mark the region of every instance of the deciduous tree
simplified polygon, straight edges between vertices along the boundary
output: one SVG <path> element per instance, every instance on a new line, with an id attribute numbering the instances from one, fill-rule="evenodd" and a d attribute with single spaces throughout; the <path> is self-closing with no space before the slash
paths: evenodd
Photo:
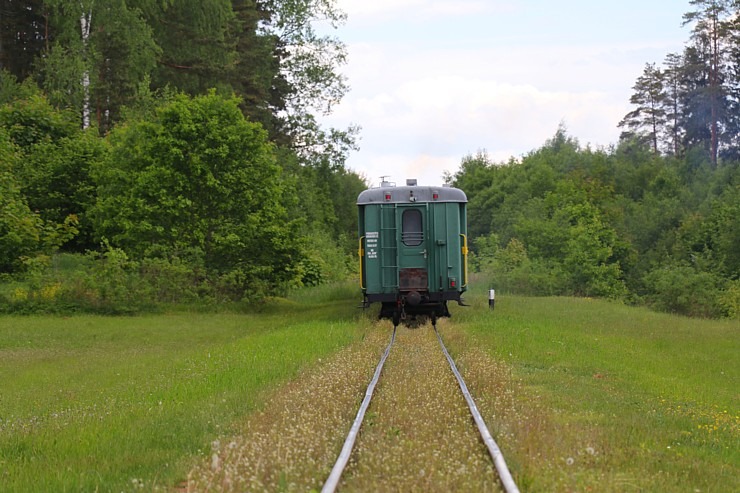
<path id="1" fill-rule="evenodd" d="M 235 98 L 225 99 L 212 93 L 191 99 L 183 95 L 159 109 L 153 121 L 135 121 L 114 130 L 111 135 L 112 147 L 109 161 L 99 171 L 99 200 L 95 215 L 100 235 L 109 239 L 112 245 L 121 247 L 135 258 L 150 257 L 179 258 L 194 266 L 201 265 L 211 282 L 220 285 L 228 295 L 236 298 L 272 292 L 299 278 L 300 242 L 295 225 L 286 216 L 281 200 L 283 195 L 279 169 L 273 150 L 260 126 L 245 120 Z"/>
<path id="2" fill-rule="evenodd" d="M 40 79 L 52 102 L 57 106 L 71 108 L 80 113 L 83 129 L 94 122 L 103 134 L 118 120 L 121 107 L 132 102 L 137 86 L 154 68 L 159 50 L 153 39 L 151 29 L 144 20 L 139 9 L 133 8 L 124 0 L 46 0 L 50 22 L 54 35 L 53 42 L 39 63 Z"/>

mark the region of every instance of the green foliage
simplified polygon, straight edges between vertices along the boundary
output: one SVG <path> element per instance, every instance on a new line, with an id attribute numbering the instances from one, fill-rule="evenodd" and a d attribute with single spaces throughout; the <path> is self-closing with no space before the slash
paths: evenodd
<path id="1" fill-rule="evenodd" d="M 31 211 L 27 198 L 22 194 L 23 189 L 17 178 L 16 170 L 22 154 L 18 146 L 13 145 L 5 129 L 0 128 L 0 273 L 8 273 L 25 270 L 23 260 L 43 253 L 50 254 L 78 234 L 79 219 L 73 215 L 69 215 L 59 222 L 45 220 L 36 212 Z"/>
<path id="2" fill-rule="evenodd" d="M 564 278 L 561 267 L 555 262 L 540 258 L 530 258 L 524 244 L 516 238 L 512 238 L 505 248 L 500 248 L 496 245 L 497 239 L 495 233 L 487 237 L 480 237 L 475 240 L 475 247 L 478 252 L 474 257 L 474 268 L 490 280 L 491 287 L 503 292 L 539 296 L 551 295 L 564 292 Z"/>
<path id="3" fill-rule="evenodd" d="M 602 212 L 589 201 L 573 201 L 575 186 L 569 192 L 566 188 L 566 195 L 556 198 L 553 205 L 557 208 L 553 211 L 552 218 L 559 230 L 566 232 L 561 259 L 564 271 L 568 273 L 570 290 L 577 295 L 606 297 L 618 299 L 623 297 L 626 291 L 622 278 L 621 266 L 615 252 L 618 240 L 616 232 L 604 222 Z M 553 198 L 555 194 L 548 194 L 545 200 Z M 562 239 L 556 235 L 554 241 Z M 568 201 L 563 204 L 562 199 Z"/>
<path id="4" fill-rule="evenodd" d="M 93 14 L 95 24 L 90 41 L 95 45 L 91 62 L 98 69 L 90 72 L 96 76 L 93 83 L 91 96 L 96 105 L 95 112 L 98 116 L 98 126 L 102 134 L 106 132 L 120 119 L 122 107 L 134 103 L 138 84 L 147 79 L 155 68 L 162 51 L 153 38 L 152 27 L 147 24 L 138 10 L 127 6 L 127 2 L 119 0 L 110 2 L 106 8 L 97 9 Z"/>
<path id="5" fill-rule="evenodd" d="M 235 94 L 241 98 L 240 108 L 250 119 L 262 123 L 275 143 L 299 150 L 306 148 L 306 141 L 316 137 L 316 113 L 330 113 L 348 89 L 345 78 L 337 69 L 347 60 L 343 42 L 332 36 L 318 34 L 312 26 L 318 21 L 336 27 L 347 18 L 333 0 L 274 0 L 257 2 L 250 0 L 107 0 L 103 2 L 87 0 L 14 0 L 0 19 L 3 27 L 0 45 L 10 58 L 6 65 L 12 75 L 20 80 L 32 75 L 55 106 L 72 110 L 78 115 L 92 116 L 93 124 L 103 135 L 120 121 L 124 107 L 137 104 L 137 87 L 145 81 L 155 90 L 175 89 L 194 96 L 215 88 L 223 95 Z M 321 131 L 317 134 L 328 135 L 338 131 Z M 352 134 L 352 129 L 338 133 Z"/>
<path id="6" fill-rule="evenodd" d="M 311 24 L 319 18 L 336 25 L 345 19 L 332 0 L 252 2 L 248 1 L 113 0 L 104 2 L 56 0 L 14 2 L 3 19 L 2 50 L 17 57 L 0 73 L 0 126 L 3 136 L 2 237 L 3 272 L 27 272 L 30 264 L 22 260 L 49 256 L 59 248 L 69 252 L 100 251 L 99 264 L 120 248 L 128 257 L 126 271 L 149 287 L 133 294 L 136 300 L 150 288 L 147 273 L 157 271 L 160 278 L 182 279 L 185 293 L 166 289 L 169 299 L 257 299 L 304 283 L 317 283 L 341 277 L 357 268 L 347 255 L 355 249 L 355 196 L 366 187 L 361 178 L 343 167 L 348 152 L 355 149 L 356 126 L 345 130 L 321 129 L 314 112 L 329 112 L 347 90 L 344 77 L 335 71 L 345 60 L 345 49 L 338 39 L 317 34 Z M 99 280 L 79 280 L 80 291 L 98 292 Z M 234 109 L 262 124 L 276 146 L 269 143 L 260 127 L 246 121 Z M 94 131 L 80 132 L 90 113 Z M 109 239 L 113 249 L 98 250 L 102 240 Z M 196 99 L 190 101 L 178 93 L 184 90 Z"/>
<path id="7" fill-rule="evenodd" d="M 101 160 L 107 149 L 107 144 L 94 133 L 80 131 L 76 119 L 68 112 L 56 110 L 40 95 L 27 100 L 17 100 L 0 108 L 0 126 L 17 145 L 19 156 L 13 167 L 13 172 L 21 193 L 30 208 L 46 223 L 60 225 L 73 223 L 80 233 L 66 248 L 79 251 L 94 247 L 92 228 L 87 212 L 95 201 L 95 186 L 90 175 L 91 166 Z"/>
<path id="8" fill-rule="evenodd" d="M 24 283 L 18 283 L 6 301 L 3 311 L 7 313 L 67 313 L 79 311 L 96 313 L 117 314 L 134 313 L 144 308 L 144 303 L 152 304 L 135 273 L 137 264 L 129 260 L 123 251 L 118 249 L 109 249 L 101 255 L 91 253 L 83 267 L 61 275 L 51 270 L 51 259 L 44 255 L 27 260 L 27 271 Z"/>
<path id="9" fill-rule="evenodd" d="M 655 67 L 655 64 L 646 64 L 643 75 L 639 77 L 633 88 L 635 92 L 630 99 L 630 103 L 638 107 L 626 115 L 624 119 L 619 123 L 619 127 L 626 127 L 630 129 L 627 134 L 623 134 L 622 137 L 631 136 L 650 146 L 654 153 L 658 153 L 660 136 L 658 132 L 666 126 L 666 102 L 667 96 L 664 92 L 664 75 L 660 69 Z"/>
<path id="10" fill-rule="evenodd" d="M 72 243 L 66 245 L 66 249 L 81 252 L 96 246 L 93 240 L 93 226 L 87 213 L 96 201 L 96 186 L 91 176 L 91 169 L 103 160 L 108 149 L 105 141 L 97 137 L 94 132 L 77 132 L 74 136 L 62 138 L 55 142 L 45 141 L 32 146 L 26 151 L 22 164 L 17 167 L 19 176 L 23 177 L 24 186 L 22 190 L 31 208 L 39 213 L 44 220 L 55 223 L 62 223 L 70 217 L 75 217 L 79 224 L 80 233 Z"/>
<path id="11" fill-rule="evenodd" d="M 98 234 L 138 259 L 153 257 L 182 260 L 189 264 L 202 266 L 210 280 L 229 297 L 261 296 L 286 287 L 297 280 L 300 251 L 296 223 L 288 221 L 282 204 L 283 186 L 273 150 L 260 126 L 246 121 L 238 109 L 238 100 L 219 97 L 213 93 L 195 98 L 180 96 L 162 106 L 153 121 L 135 121 L 112 132 L 110 157 L 98 170 L 99 200 L 95 213 Z"/>
<path id="12" fill-rule="evenodd" d="M 206 280 L 204 272 L 177 259 L 172 260 L 153 258 L 146 258 L 139 261 L 130 259 L 124 251 L 106 244 L 100 252 L 90 252 L 85 255 L 75 254 L 57 254 L 52 257 L 41 255 L 24 259 L 24 275 L 21 280 L 8 285 L 4 298 L 5 303 L 0 311 L 8 313 L 73 313 L 78 312 L 108 314 L 130 314 L 155 311 L 163 304 L 198 304 L 217 301 L 215 288 Z"/>
<path id="13" fill-rule="evenodd" d="M 334 283 L 346 279 L 349 273 L 356 270 L 357 258 L 350 254 L 332 240 L 330 235 L 323 233 L 315 232 L 306 238 L 305 254 L 301 262 L 301 284 L 305 286 L 315 286 L 328 283 Z"/>
<path id="14" fill-rule="evenodd" d="M 80 40 L 64 45 L 58 42 L 53 43 L 39 63 L 38 71 L 41 85 L 50 103 L 59 108 L 70 110 L 81 116 L 85 97 L 82 82 L 83 75 L 88 68 L 85 59 Z"/>
<path id="15" fill-rule="evenodd" d="M 18 158 L 18 150 L 10 141 L 6 133 L 0 129 L 0 272 L 5 273 L 18 269 L 20 265 L 20 258 L 32 254 L 38 247 L 40 241 L 42 222 L 38 215 L 32 213 L 21 193 L 13 172 L 15 163 Z"/>
<path id="16" fill-rule="evenodd" d="M 722 309 L 729 318 L 740 320 L 740 279 L 728 282 L 724 292 L 720 293 L 719 299 L 719 303 Z"/>
<path id="17" fill-rule="evenodd" d="M 738 256 L 740 201 L 738 185 L 740 167 L 734 162 L 716 170 L 709 165 L 708 156 L 695 163 L 692 156 L 682 159 L 663 157 L 627 141 L 610 150 L 583 149 L 561 129 L 543 147 L 516 161 L 498 164 L 492 162 L 484 153 L 464 158 L 453 182 L 464 189 L 469 199 L 468 213 L 473 249 L 471 266 L 492 277 L 494 286 L 508 291 L 529 294 L 561 294 L 604 297 L 629 301 L 644 300 L 661 309 L 703 316 L 722 316 L 731 314 L 732 298 L 721 307 L 717 300 L 726 292 L 724 286 L 738 278 Z M 688 301 L 672 302 L 670 298 L 679 296 Z M 688 295 L 690 289 L 698 289 L 699 295 Z"/>
<path id="18" fill-rule="evenodd" d="M 45 42 L 46 28 L 43 9 L 45 0 L 5 0 L 3 5 L 0 17 L 0 58 L 2 67 L 19 80 L 25 79 L 32 71 L 35 57 L 43 51 Z"/>
<path id="19" fill-rule="evenodd" d="M 137 283 L 137 277 L 135 273 L 138 263 L 129 259 L 123 250 L 115 248 L 109 248 L 101 254 L 88 277 L 77 279 L 77 283 L 72 283 L 73 288 L 65 293 L 71 300 L 79 300 L 80 304 L 93 310 L 111 313 L 135 313 L 139 308 L 142 301 L 145 287 Z"/>
<path id="20" fill-rule="evenodd" d="M 718 275 L 708 272 L 703 272 L 687 265 L 663 266 L 650 272 L 644 278 L 644 282 L 649 292 L 647 298 L 649 303 L 658 309 L 664 311 L 702 317 L 716 317 L 724 314 L 720 299 L 724 283 Z"/>
<path id="21" fill-rule="evenodd" d="M 672 250 L 673 255 L 677 258 L 697 264 L 701 269 L 720 273 L 726 277 L 736 279 L 740 278 L 740 254 L 738 247 L 740 240 L 740 225 L 738 219 L 740 212 L 740 186 L 726 188 L 719 197 L 710 199 L 702 206 L 698 212 L 691 213 L 686 216 L 677 230 Z"/>
<path id="22" fill-rule="evenodd" d="M 546 272 L 559 272 L 565 293 L 587 296 L 602 296 L 621 299 L 626 293 L 617 251 L 620 247 L 616 231 L 605 222 L 605 214 L 589 198 L 588 191 L 569 180 L 562 180 L 555 186 L 555 190 L 546 191 L 548 187 L 520 187 L 513 197 L 519 197 L 520 209 L 514 217 L 516 221 L 508 231 L 512 240 L 517 238 L 528 257 L 542 260 L 541 265 L 551 266 Z M 502 208 L 506 208 L 510 200 L 508 196 L 502 203 Z M 538 181 L 539 176 L 533 178 Z"/>
<path id="23" fill-rule="evenodd" d="M 690 0 L 694 10 L 683 15 L 684 25 L 692 24 L 691 37 L 682 54 L 671 53 L 666 56 L 664 70 L 649 62 L 633 87 L 635 91 L 629 102 L 637 107 L 625 116 L 620 125 L 629 129 L 622 134 L 622 139 L 650 147 L 654 153 L 664 152 L 668 155 L 684 157 L 692 153 L 699 152 L 706 156 L 713 167 L 721 165 L 723 159 L 729 161 L 740 156 L 738 136 L 740 132 L 740 119 L 737 115 L 740 102 L 740 73 L 737 69 L 737 59 L 740 52 L 740 28 L 737 21 L 738 5 L 736 0 Z"/>
<path id="24" fill-rule="evenodd" d="M 65 137 L 69 137 L 78 132 L 79 123 L 72 113 L 65 111 L 58 111 L 54 109 L 43 95 L 35 94 L 26 99 L 15 100 L 0 107 L 0 127 L 5 129 L 12 142 L 24 150 L 35 144 L 47 141 L 55 142 Z"/>
<path id="25" fill-rule="evenodd" d="M 238 61 L 234 37 L 240 32 L 235 27 L 235 17 L 230 0 L 185 0 L 174 2 L 155 2 L 138 0 L 132 3 L 141 5 L 153 39 L 161 50 L 156 69 L 150 72 L 156 88 L 161 88 L 169 85 L 192 95 L 201 94 L 213 87 L 223 88 L 228 79 L 227 75 Z M 251 47 L 243 47 L 246 51 Z"/>
<path id="26" fill-rule="evenodd" d="M 310 114 L 309 108 L 323 112 L 330 111 L 332 105 L 341 99 L 348 89 L 345 76 L 337 72 L 337 68 L 346 61 L 346 50 L 344 44 L 335 37 L 317 34 L 312 25 L 317 19 L 336 27 L 345 21 L 346 15 L 336 7 L 334 0 L 268 0 L 263 3 L 265 8 L 270 14 L 270 22 L 265 25 L 265 30 L 271 35 L 276 36 L 285 51 L 281 53 L 281 68 L 288 83 L 293 89 L 291 97 L 287 99 L 287 108 L 290 114 L 300 119 Z"/>
<path id="27" fill-rule="evenodd" d="M 103 134 L 119 119 L 122 106 L 131 102 L 138 84 L 154 70 L 161 50 L 154 41 L 151 28 L 142 17 L 140 11 L 121 0 L 109 0 L 105 2 L 84 2 L 65 0 L 46 0 L 44 13 L 49 30 L 53 33 L 51 46 L 37 62 L 38 76 L 52 103 L 59 107 L 71 109 L 81 115 L 86 109 L 95 115 L 96 126 Z M 79 20 L 84 16 L 89 26 L 89 34 L 83 36 Z"/>
<path id="28" fill-rule="evenodd" d="M 39 88 L 29 79 L 24 80 L 22 83 L 19 83 L 16 77 L 3 68 L 4 69 L 0 69 L 0 106 L 18 100 L 27 99 L 39 93 Z"/>

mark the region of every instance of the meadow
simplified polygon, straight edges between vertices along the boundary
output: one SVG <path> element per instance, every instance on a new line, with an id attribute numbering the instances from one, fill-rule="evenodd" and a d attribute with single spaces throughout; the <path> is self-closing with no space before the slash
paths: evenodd
<path id="1" fill-rule="evenodd" d="M 530 423 L 520 428 L 510 460 L 514 462 L 525 491 L 583 490 L 602 491 L 740 491 L 740 360 L 740 324 L 735 320 L 703 320 L 665 314 L 596 299 L 578 298 L 498 296 L 494 311 L 488 310 L 486 296 L 481 289 L 471 297 L 472 310 L 455 310 L 456 323 L 469 338 L 465 344 L 478 346 L 495 360 L 507 364 L 520 392 L 518 409 L 524 409 Z M 543 467 L 545 455 L 553 469 Z M 544 432 L 547 438 L 533 436 Z"/>
<path id="2" fill-rule="evenodd" d="M 269 390 L 298 375 L 301 368 L 314 364 L 318 359 L 355 339 L 358 313 L 353 303 L 324 301 L 333 295 L 325 289 L 302 301 L 274 300 L 256 313 L 178 313 L 128 317 L 75 316 L 67 317 L 33 316 L 0 316 L 0 491 L 122 491 L 162 489 L 168 491 L 186 479 L 187 472 L 219 435 L 228 434 L 232 425 L 264 404 Z"/>
<path id="3" fill-rule="evenodd" d="M 357 289 L 350 284 L 305 291 L 289 299 L 273 299 L 250 312 L 197 313 L 180 310 L 162 314 L 125 317 L 75 316 L 0 316 L 0 482 L 2 491 L 96 491 L 172 490 L 182 484 L 193 465 L 209 460 L 212 440 L 238 433 L 241 425 L 289 382 L 300 384 L 307 370 L 318 371 L 318 361 L 353 343 L 361 343 L 375 313 L 357 310 Z M 740 422 L 738 398 L 740 331 L 737 321 L 689 319 L 598 300 L 567 298 L 531 298 L 500 295 L 494 311 L 488 309 L 484 290 L 480 286 L 466 298 L 472 307 L 452 307 L 453 319 L 442 326 L 453 356 L 461 356 L 460 366 L 473 393 L 481 392 L 479 405 L 504 451 L 522 491 L 740 491 Z M 471 351 L 483 352 L 509 375 L 510 388 L 486 388 L 486 366 L 465 359 Z"/>

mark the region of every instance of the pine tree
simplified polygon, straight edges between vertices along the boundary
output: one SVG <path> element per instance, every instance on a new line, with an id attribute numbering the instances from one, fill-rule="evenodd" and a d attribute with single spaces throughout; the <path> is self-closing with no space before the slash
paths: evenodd
<path id="1" fill-rule="evenodd" d="M 681 95 L 682 117 L 682 126 L 685 132 L 683 138 L 684 149 L 701 148 L 711 157 L 711 106 L 709 84 L 710 77 L 707 51 L 697 44 L 696 39 L 694 44 L 685 48 L 683 56 L 683 65 L 680 72 L 682 91 Z"/>
<path id="2" fill-rule="evenodd" d="M 236 42 L 229 30 L 235 20 L 230 0 L 185 0 L 158 2 L 150 0 L 135 0 L 130 2 L 140 7 L 148 24 L 153 31 L 153 37 L 161 51 L 152 79 L 155 88 L 162 88 L 168 85 L 191 95 L 205 94 L 209 88 L 216 88 L 228 93 L 232 88 L 228 86 L 226 74 L 232 69 L 236 61 L 235 46 Z"/>
<path id="3" fill-rule="evenodd" d="M 25 79 L 32 71 L 34 58 L 39 55 L 46 45 L 48 37 L 48 27 L 43 8 L 43 0 L 3 0 L 0 4 L 0 69 L 6 70 L 12 74 L 19 80 Z"/>
<path id="4" fill-rule="evenodd" d="M 685 133 L 682 123 L 682 97 L 684 90 L 682 83 L 682 74 L 683 58 L 680 54 L 671 53 L 665 57 L 665 68 L 663 72 L 664 92 L 665 96 L 663 102 L 665 114 L 665 130 L 664 139 L 666 152 L 677 157 L 682 157 L 684 149 L 682 145 L 682 140 Z"/>
<path id="5" fill-rule="evenodd" d="M 627 127 L 630 131 L 624 134 L 622 138 L 630 136 L 648 142 L 654 153 L 659 153 L 658 145 L 660 136 L 665 130 L 666 120 L 664 82 L 664 73 L 652 63 L 645 66 L 643 73 L 637 80 L 633 88 L 635 92 L 630 99 L 630 103 L 638 107 L 626 115 L 619 125 L 621 127 Z"/>
<path id="6" fill-rule="evenodd" d="M 729 137 L 729 147 L 725 153 L 726 157 L 740 162 L 740 0 L 736 0 L 735 5 L 736 13 L 727 21 L 728 25 L 728 38 L 730 43 L 729 56 L 728 80 L 727 81 L 729 104 L 727 127 L 727 133 Z"/>
<path id="7" fill-rule="evenodd" d="M 727 103 L 725 82 L 726 70 L 726 61 L 728 53 L 728 19 L 737 12 L 733 11 L 733 6 L 737 6 L 737 0 L 691 0 L 690 4 L 695 6 L 697 10 L 684 14 L 684 24 L 695 23 L 692 36 L 696 48 L 705 52 L 708 75 L 708 83 L 706 87 L 709 109 L 710 157 L 712 162 L 716 167 L 720 140 L 720 135 L 727 110 Z"/>
<path id="8" fill-rule="evenodd" d="M 240 106 L 244 114 L 252 120 L 261 123 L 268 131 L 272 140 L 284 144 L 288 144 L 286 136 L 281 133 L 281 126 L 278 115 L 285 110 L 285 99 L 291 89 L 281 71 L 280 62 L 284 56 L 284 50 L 277 36 L 263 32 L 260 26 L 269 20 L 270 14 L 261 3 L 250 0 L 231 0 L 235 18 L 230 30 L 236 41 L 236 61 L 228 75 L 230 84 L 243 100 Z"/>

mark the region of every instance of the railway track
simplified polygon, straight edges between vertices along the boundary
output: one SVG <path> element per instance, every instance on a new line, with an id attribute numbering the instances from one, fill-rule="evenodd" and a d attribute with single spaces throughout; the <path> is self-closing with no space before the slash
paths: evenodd
<path id="1" fill-rule="evenodd" d="M 518 493 L 519 491 L 507 466 L 502 452 L 489 431 L 464 381 L 435 326 L 434 329 L 437 339 L 455 377 L 482 439 L 486 446 L 503 488 L 508 493 Z M 379 361 L 354 421 L 346 438 L 341 451 L 333 468 L 322 489 L 322 493 L 331 493 L 335 491 L 341 479 L 349 460 L 377 384 L 392 347 L 396 339 L 396 328 L 394 328 L 390 341 Z"/>

